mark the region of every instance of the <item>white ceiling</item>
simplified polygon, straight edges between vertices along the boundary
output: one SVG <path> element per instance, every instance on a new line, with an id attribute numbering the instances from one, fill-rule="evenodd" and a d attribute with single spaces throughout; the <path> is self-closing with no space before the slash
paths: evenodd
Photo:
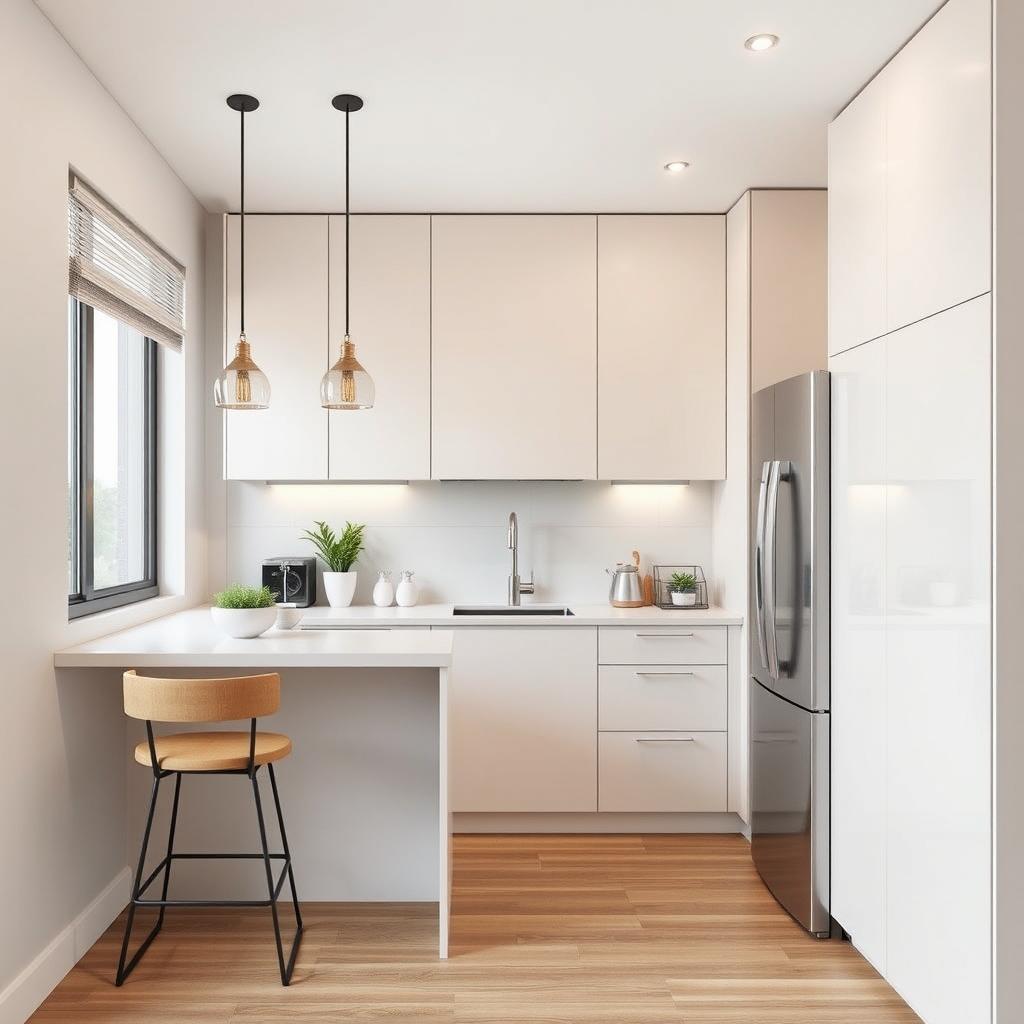
<path id="1" fill-rule="evenodd" d="M 223 103 L 232 91 L 253 92 L 262 108 L 247 118 L 247 203 L 249 210 L 337 210 L 343 205 L 342 116 L 329 105 L 335 92 L 362 94 L 367 106 L 352 118 L 353 210 L 408 211 L 723 211 L 749 186 L 822 186 L 826 179 L 826 123 L 934 10 L 940 0 L 296 0 L 37 0 L 38 5 L 208 209 L 237 208 L 238 118 Z M 757 54 L 743 49 L 743 40 L 755 32 L 774 32 L 782 38 L 777 49 Z M 692 161 L 690 170 L 670 176 L 661 167 L 672 158 Z"/>

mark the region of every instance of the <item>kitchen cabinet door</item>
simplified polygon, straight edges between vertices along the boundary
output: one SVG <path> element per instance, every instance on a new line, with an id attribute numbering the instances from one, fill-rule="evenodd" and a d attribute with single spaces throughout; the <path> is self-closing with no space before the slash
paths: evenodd
<path id="1" fill-rule="evenodd" d="M 352 313 L 350 326 L 360 360 L 374 380 L 376 396 L 373 409 L 329 412 L 329 479 L 362 481 L 425 480 L 430 478 L 430 220 L 428 216 L 354 216 L 351 221 L 351 249 L 353 260 L 350 287 Z M 330 364 L 336 360 L 345 331 L 345 270 L 344 217 L 332 216 L 329 220 L 330 246 Z"/>
<path id="2" fill-rule="evenodd" d="M 455 630 L 454 659 L 450 677 L 450 739 L 451 807 L 454 812 L 591 812 L 597 811 L 597 643 L 593 628 L 468 628 Z"/>
<path id="3" fill-rule="evenodd" d="M 432 476 L 436 479 L 594 479 L 596 475 L 596 224 L 593 216 L 466 216 L 432 216 Z"/>
<path id="4" fill-rule="evenodd" d="M 829 311 L 828 338 L 829 352 L 831 356 L 887 332 L 885 308 L 886 244 L 885 224 L 886 202 L 886 97 L 888 68 L 859 94 L 828 128 L 828 281 Z"/>
<path id="5" fill-rule="evenodd" d="M 598 478 L 608 480 L 712 480 L 725 478 L 725 216 L 603 216 L 598 217 Z"/>
<path id="6" fill-rule="evenodd" d="M 991 289 L 991 100 L 990 3 L 986 0 L 950 0 L 887 67 L 887 328 L 892 331 Z"/>
<path id="7" fill-rule="evenodd" d="M 886 800 L 886 967 L 888 980 L 928 1024 L 972 1024 L 989 1020 L 991 904 L 991 659 L 990 300 L 985 295 L 888 336 L 885 408 L 887 465 L 886 534 L 887 795 Z M 947 460 L 942 449 L 950 438 L 949 417 L 956 418 L 960 441 Z"/>
<path id="8" fill-rule="evenodd" d="M 855 947 L 880 971 L 885 972 L 886 726 L 885 559 L 885 348 L 888 340 L 883 338 L 853 349 L 831 360 L 832 389 L 831 660 L 831 913 L 851 936 Z"/>
<path id="9" fill-rule="evenodd" d="M 322 480 L 327 478 L 327 414 L 319 403 L 319 383 L 325 368 L 328 349 L 328 224 L 326 216 L 246 215 L 246 328 L 254 359 L 268 377 L 271 390 L 270 407 L 263 411 L 225 411 L 225 479 Z M 227 283 L 225 359 L 232 358 L 239 327 L 239 217 L 229 217 L 225 258 Z"/>

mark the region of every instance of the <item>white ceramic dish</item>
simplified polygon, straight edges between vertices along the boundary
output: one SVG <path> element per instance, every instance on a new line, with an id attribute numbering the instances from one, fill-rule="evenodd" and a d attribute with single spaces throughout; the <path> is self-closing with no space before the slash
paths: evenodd
<path id="1" fill-rule="evenodd" d="M 249 639 L 257 637 L 275 625 L 279 610 L 275 605 L 265 608 L 243 609 L 230 609 L 211 607 L 211 614 L 216 627 L 228 636 L 239 639 Z"/>

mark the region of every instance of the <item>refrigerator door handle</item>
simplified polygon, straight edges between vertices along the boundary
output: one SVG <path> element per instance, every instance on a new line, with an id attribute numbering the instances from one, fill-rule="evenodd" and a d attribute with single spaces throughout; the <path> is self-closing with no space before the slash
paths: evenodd
<path id="1" fill-rule="evenodd" d="M 767 650 L 766 666 L 772 679 L 780 678 L 780 668 L 776 627 L 776 542 L 779 480 L 789 478 L 789 463 L 776 460 L 771 463 L 766 491 L 763 551 L 764 572 L 763 618 L 765 625 L 765 638 Z"/>
<path id="2" fill-rule="evenodd" d="M 766 627 L 764 609 L 764 573 L 765 569 L 764 552 L 765 509 L 767 489 L 772 463 L 766 460 L 762 466 L 755 531 L 755 539 L 754 556 L 756 632 L 762 664 L 769 667 L 766 638 Z"/>

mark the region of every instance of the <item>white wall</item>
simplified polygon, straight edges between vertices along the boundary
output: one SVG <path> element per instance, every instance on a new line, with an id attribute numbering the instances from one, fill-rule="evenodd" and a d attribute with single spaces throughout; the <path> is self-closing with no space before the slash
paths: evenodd
<path id="1" fill-rule="evenodd" d="M 5 880 L 0 938 L 0 1021 L 19 1020 L 74 961 L 76 936 L 66 928 L 116 879 L 114 906 L 125 891 L 125 734 L 118 683 L 107 673 L 54 675 L 52 650 L 200 599 L 206 592 L 202 484 L 203 212 L 189 192 L 30 0 L 6 0 L 0 6 L 0 221 L 4 226 L 0 258 L 3 370 L 0 410 L 0 478 L 4 483 L 0 528 L 5 550 L 5 585 L 0 588 L 0 645 L 4 653 L 4 711 L 0 723 L 4 770 L 0 775 L 0 818 L 4 826 L 0 869 Z M 66 596 L 67 177 L 70 165 L 187 267 L 188 336 L 185 356 L 161 355 L 161 572 L 168 598 L 68 623 Z M 21 973 L 52 942 L 49 952 L 28 973 Z M 88 928 L 79 931 L 77 943 L 88 942 Z"/>
<path id="2" fill-rule="evenodd" d="M 421 602 L 438 601 L 505 603 L 510 554 L 506 545 L 507 519 L 512 510 L 519 515 L 520 574 L 526 579 L 533 568 L 537 586 L 535 601 L 607 602 L 609 579 L 604 569 L 629 558 L 632 549 L 639 549 L 644 563 L 701 563 L 709 571 L 711 556 L 711 517 L 710 484 L 670 485 L 618 485 L 583 482 L 456 482 L 385 485 L 299 485 L 232 482 L 227 485 L 226 573 L 230 580 L 258 582 L 262 558 L 280 555 L 313 554 L 311 545 L 298 537 L 319 518 L 340 529 L 347 520 L 368 523 L 366 551 L 356 568 L 361 571 L 355 602 L 368 604 L 378 569 L 414 571 L 421 588 Z"/>
<path id="3" fill-rule="evenodd" d="M 1000 1024 L 1010 1024 L 1019 1018 L 1024 997 L 1024 933 L 1019 926 L 1024 913 L 1024 881 L 1020 868 L 1024 839 L 1024 807 L 1019 784 L 1024 775 L 1024 746 L 1020 739 L 1024 718 L 1024 692 L 1019 673 L 1024 660 L 1024 547 L 1020 536 L 1024 513 L 1024 463 L 1019 454 L 1024 428 L 1024 407 L 1020 400 L 1020 383 L 1024 378 L 1024 347 L 1021 343 L 1021 328 L 1024 318 L 1024 194 L 1020 185 L 1024 172 L 1024 139 L 1020 130 L 1020 111 L 1024 102 L 1024 68 L 1020 62 L 1019 41 L 1024 33 L 1024 6 L 1017 0 L 994 0 L 994 222 L 993 287 L 994 523 L 994 572 L 993 577 L 994 665 L 994 1019 Z"/>

